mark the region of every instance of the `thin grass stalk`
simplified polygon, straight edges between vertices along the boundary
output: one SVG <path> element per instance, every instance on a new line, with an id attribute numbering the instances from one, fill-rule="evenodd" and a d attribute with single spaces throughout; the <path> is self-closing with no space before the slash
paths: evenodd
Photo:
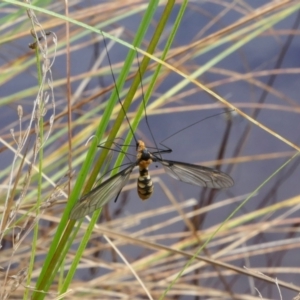
<path id="1" fill-rule="evenodd" d="M 43 119 L 45 103 L 49 98 L 44 92 L 46 80 L 48 80 L 47 84 L 51 85 L 51 75 L 49 78 L 47 74 L 51 74 L 51 64 L 48 58 L 47 47 L 43 48 L 43 67 L 42 69 L 39 51 L 37 46 L 36 51 L 36 58 L 38 78 L 39 92 L 34 102 L 29 124 L 26 130 L 21 135 L 22 123 L 22 116 L 23 114 L 21 105 L 18 109 L 20 126 L 20 135 L 18 140 L 14 138 L 14 133 L 13 138 L 17 147 L 16 153 L 14 161 L 21 156 L 22 150 L 28 141 L 30 128 L 35 125 L 36 140 L 34 142 L 33 152 L 31 161 L 29 161 L 29 167 L 25 179 L 21 194 L 16 203 L 16 212 L 26 194 L 32 177 L 32 168 L 35 163 L 39 155 L 38 180 L 40 184 L 42 181 L 43 157 L 43 150 L 44 142 L 48 137 L 46 134 L 44 137 L 43 123 Z M 12 253 L 15 253 L 23 240 L 29 233 L 32 229 L 34 230 L 32 243 L 33 249 L 31 253 L 28 272 L 26 269 L 27 281 L 29 283 L 33 268 L 35 257 L 35 250 L 37 242 L 39 229 L 38 222 L 38 216 L 40 212 L 39 208 L 41 203 L 41 184 L 38 187 L 36 217 L 33 221 L 33 227 L 30 227 L 24 232 L 22 237 L 17 238 Z M 28 15 L 32 23 L 32 27 L 40 25 L 32 12 L 33 11 L 28 11 Z M 16 214 L 14 213 L 10 221 L 11 222 L 16 219 Z M 1 289 L 1 297 L 6 298 L 3 294 L 5 289 Z M 23 157 L 24 161 L 28 152 L 27 149 Z M 22 218 L 27 218 L 26 222 L 31 218 L 26 215 Z M 54 99 L 52 97 L 53 110 L 54 112 Z M 7 270 L 8 272 L 10 268 L 10 261 Z M 15 168 L 11 165 L 12 171 Z M 16 224 L 21 220 L 17 219 Z M 27 296 L 25 292 L 24 297 Z"/>
<path id="2" fill-rule="evenodd" d="M 81 256 L 88 242 L 93 229 L 101 211 L 101 209 L 94 214 L 90 223 L 88 227 L 87 232 L 83 238 L 83 240 L 79 247 L 79 249 L 71 267 L 70 272 L 70 277 L 67 276 L 66 283 L 67 283 L 61 291 L 62 293 L 66 291 L 69 284 L 71 280 L 74 275 Z M 162 34 L 167 21 L 172 11 L 174 5 L 174 1 L 168 1 L 168 2 L 163 13 L 156 30 L 147 50 L 148 53 L 153 53 L 157 45 Z M 119 128 L 124 117 L 124 113 L 126 113 L 132 100 L 139 85 L 140 79 L 140 75 L 139 71 L 138 71 L 132 84 L 128 92 L 123 104 L 123 108 L 120 112 L 115 122 Z M 112 130 L 108 138 L 108 143 L 105 144 L 104 153 L 108 153 L 105 148 L 110 148 L 115 137 L 116 137 L 117 133 Z M 141 74 L 145 73 L 150 60 L 146 56 L 141 64 L 141 68 L 140 70 Z M 120 156 L 124 157 L 123 153 L 120 153 L 116 162 L 115 166 L 119 166 L 122 161 L 118 160 Z M 98 162 L 103 164 L 105 157 L 100 155 Z M 117 172 L 117 168 L 114 168 L 111 175 L 115 174 Z M 141 40 L 141 36 L 137 39 Z M 131 51 L 133 55 L 136 53 Z M 131 137 L 132 139 L 132 132 Z M 139 34 L 136 35 L 139 36 Z"/>
<path id="3" fill-rule="evenodd" d="M 56 269 L 57 269 L 60 263 L 56 264 L 57 267 L 54 266 L 54 260 L 55 261 L 59 259 L 60 260 L 59 256 L 54 253 L 51 260 L 51 265 L 47 264 L 49 267 L 46 268 L 46 273 L 44 274 L 51 274 L 53 275 L 43 277 L 46 279 L 47 277 L 47 280 L 42 280 L 40 284 L 37 285 L 37 289 L 40 290 L 44 290 L 50 287 L 51 278 L 53 279 L 56 273 Z M 60 252 L 61 254 L 63 249 L 62 250 L 61 245 L 64 245 L 67 241 L 66 236 L 68 236 L 70 231 L 74 225 L 75 222 L 72 221 L 67 224 L 67 227 L 61 240 L 60 244 L 57 249 L 56 253 Z M 71 201 L 72 195 L 76 195 L 77 196 L 73 190 L 73 192 L 70 198 L 70 203 Z M 34 293 L 39 297 L 40 294 L 43 297 L 42 293 Z M 101 121 L 106 120 L 107 119 L 103 117 Z M 87 233 L 88 237 L 89 235 L 91 231 L 88 231 Z M 83 244 L 87 244 L 88 238 L 87 241 L 84 241 Z M 95 142 L 91 147 L 92 149 L 93 145 L 96 148 Z M 97 138 L 99 135 L 97 131 L 96 136 Z M 66 209 L 67 213 L 69 213 L 69 209 Z M 102 131 L 101 126 L 98 127 L 100 127 L 100 131 Z M 118 123 L 116 127 L 120 126 Z M 62 248 L 66 249 L 66 246 Z M 75 184 L 74 191 L 75 189 L 76 185 Z M 95 217 L 95 223 L 96 221 L 97 217 L 96 219 Z M 91 225 L 92 229 L 93 225 Z M 116 132 L 118 131 L 117 129 Z"/>
<path id="4" fill-rule="evenodd" d="M 174 285 L 184 273 L 185 271 L 191 264 L 201 252 L 218 233 L 238 211 L 240 211 L 243 206 L 255 195 L 259 192 L 262 187 L 263 187 L 274 177 L 284 168 L 295 158 L 300 154 L 300 151 L 293 156 L 293 157 L 288 160 L 283 164 L 274 172 L 247 197 L 246 198 L 243 202 L 236 207 L 233 212 L 229 214 L 229 215 L 215 230 L 208 238 L 198 249 L 188 262 L 185 265 L 170 284 L 159 299 L 161 300 L 164 299 L 168 292 Z"/>
<path id="5" fill-rule="evenodd" d="M 166 63 L 162 62 L 154 57 L 153 59 L 171 69 L 178 74 L 185 78 L 181 82 L 169 89 L 168 93 L 162 97 L 156 100 L 157 105 L 161 104 L 165 99 L 167 97 L 171 97 L 173 96 L 185 87 L 192 82 L 208 93 L 214 98 L 218 100 L 227 106 L 232 109 L 237 109 L 233 106 L 228 104 L 226 100 L 224 101 L 213 92 L 204 85 L 195 79 L 202 75 L 208 70 L 245 45 L 258 36 L 295 12 L 300 9 L 300 4 L 295 4 L 294 6 L 286 8 L 286 10 L 277 13 L 258 22 L 259 28 L 246 35 L 244 31 L 248 29 L 241 29 L 238 35 L 235 33 L 231 34 L 237 41 L 221 53 L 209 61 L 200 68 L 191 74 L 187 76 L 182 72 Z M 205 50 L 201 50 L 201 54 L 206 52 Z M 223 40 L 228 41 L 227 36 Z M 213 46 L 208 48 L 215 47 L 213 43 Z M 216 43 L 218 45 L 220 44 Z"/>
<path id="6" fill-rule="evenodd" d="M 39 161 L 38 170 L 37 193 L 37 203 L 35 212 L 38 217 L 40 214 L 40 207 L 42 200 L 42 184 L 43 180 L 42 176 L 43 168 L 43 149 L 42 145 L 44 140 L 44 120 L 43 116 L 41 112 L 44 110 L 43 99 L 37 99 L 40 104 L 38 109 L 39 117 L 39 137 L 36 139 L 41 142 L 37 146 L 39 149 Z M 27 285 L 29 285 L 31 281 L 31 276 L 34 268 L 34 264 L 36 256 L 36 247 L 38 239 L 39 233 L 39 222 L 36 222 L 34 227 L 33 234 L 32 248 L 29 265 L 27 281 Z M 36 35 L 34 39 L 36 43 L 35 52 L 38 85 L 41 89 L 43 82 L 43 76 L 41 67 L 40 50 L 38 43 L 38 36 Z M 35 30 L 36 25 L 32 17 L 33 13 L 31 10 L 28 10 L 28 15 L 30 19 L 31 23 L 32 31 L 33 33 L 37 34 L 36 29 Z M 28 299 L 29 290 L 27 288 L 24 294 L 23 299 Z"/>

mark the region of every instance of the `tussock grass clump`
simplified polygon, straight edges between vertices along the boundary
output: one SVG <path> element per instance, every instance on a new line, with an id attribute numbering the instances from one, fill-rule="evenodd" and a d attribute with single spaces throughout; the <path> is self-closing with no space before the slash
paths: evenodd
<path id="1" fill-rule="evenodd" d="M 252 2 L 204 2 L 113 1 L 90 3 L 84 1 L 70 2 L 66 8 L 63 2 L 38 2 L 3 0 L 1 7 L 1 122 L 1 228 L 0 233 L 1 299 L 77 299 L 142 299 L 208 298 L 233 299 L 291 299 L 300 293 L 298 225 L 299 147 L 299 76 L 297 44 L 299 40 L 299 2 L 295 1 L 273 1 L 254 7 Z M 134 156 L 132 133 L 144 140 L 149 148 L 155 145 L 149 133 L 149 126 L 157 143 L 172 135 L 165 143 L 174 150 L 167 158 L 220 169 L 234 177 L 235 187 L 220 191 L 201 189 L 185 185 L 164 176 L 163 170 L 152 168 L 151 173 L 155 186 L 152 198 L 142 203 L 136 193 L 136 173 L 115 202 L 81 221 L 69 220 L 70 212 L 75 203 L 96 184 L 102 174 L 113 175 Z"/>

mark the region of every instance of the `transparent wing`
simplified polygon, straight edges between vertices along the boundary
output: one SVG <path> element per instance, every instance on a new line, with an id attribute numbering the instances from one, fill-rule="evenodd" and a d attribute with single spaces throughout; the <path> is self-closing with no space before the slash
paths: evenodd
<path id="1" fill-rule="evenodd" d="M 183 182 L 188 183 L 199 186 L 218 189 L 231 187 L 234 183 L 233 179 L 228 175 L 222 172 L 207 167 L 180 162 L 167 160 L 162 160 L 156 157 L 157 161 L 158 161 L 162 164 L 164 168 L 166 173 L 172 177 Z"/>
<path id="2" fill-rule="evenodd" d="M 86 194 L 81 198 L 79 200 L 74 206 L 72 210 L 70 215 L 70 219 L 76 220 L 81 218 L 87 215 L 104 206 L 109 200 L 116 198 L 128 181 L 131 173 L 136 164 L 134 163 L 120 172 L 106 180 Z"/>

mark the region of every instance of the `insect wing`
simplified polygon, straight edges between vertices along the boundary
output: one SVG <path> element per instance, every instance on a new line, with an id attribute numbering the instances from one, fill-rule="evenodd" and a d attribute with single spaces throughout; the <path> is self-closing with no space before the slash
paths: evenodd
<path id="1" fill-rule="evenodd" d="M 76 220 L 81 218 L 89 214 L 102 207 L 109 201 L 114 198 L 116 198 L 128 181 L 131 173 L 136 164 L 133 164 L 128 167 L 105 181 L 85 195 L 75 204 L 72 210 L 70 215 L 70 219 Z"/>
<path id="2" fill-rule="evenodd" d="M 167 160 L 162 160 L 156 157 L 157 161 L 158 161 L 162 164 L 164 168 L 166 173 L 172 177 L 183 182 L 199 186 L 218 189 L 231 187 L 234 183 L 233 179 L 225 173 L 207 167 L 180 162 Z"/>

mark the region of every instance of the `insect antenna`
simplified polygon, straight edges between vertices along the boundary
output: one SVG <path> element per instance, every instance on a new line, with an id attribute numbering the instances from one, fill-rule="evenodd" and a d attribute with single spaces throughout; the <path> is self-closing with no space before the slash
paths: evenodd
<path id="1" fill-rule="evenodd" d="M 172 152 L 172 149 L 163 145 L 163 146 L 167 148 L 167 150 L 159 150 L 155 139 L 149 123 L 146 108 L 144 94 L 144 90 L 143 85 L 142 78 L 140 70 L 140 66 L 138 52 L 136 51 L 137 60 L 139 76 L 140 76 L 140 82 L 142 94 L 142 102 L 144 107 L 144 111 L 145 121 L 149 131 L 152 139 L 154 143 L 156 151 L 151 154 L 157 154 L 161 157 L 159 158 L 162 159 L 161 153 L 165 152 L 169 153 Z M 150 149 L 149 146 L 148 148 Z"/>
<path id="2" fill-rule="evenodd" d="M 164 145 L 162 146 L 166 148 L 166 150 L 161 150 L 159 149 L 155 139 L 149 123 L 146 107 L 144 95 L 144 89 L 142 80 L 142 76 L 140 68 L 139 55 L 137 50 L 136 52 L 138 69 L 138 73 L 140 78 L 140 82 L 142 94 L 142 101 L 144 109 L 144 113 L 146 124 L 150 133 L 150 134 L 155 146 L 156 151 L 152 153 L 156 154 L 160 154 L 159 155 L 162 160 L 161 153 L 168 153 L 172 152 L 172 149 Z M 106 42 L 104 35 L 103 38 L 104 44 L 106 51 L 108 60 L 110 68 L 118 99 L 120 105 L 123 111 L 125 117 L 128 124 L 133 137 L 137 146 L 138 142 L 138 141 L 135 135 L 132 127 L 128 117 L 123 106 L 122 101 L 121 103 L 119 92 L 116 84 L 116 80 L 112 69 L 111 62 Z M 127 152 L 119 150 L 121 154 L 122 153 L 126 155 Z M 132 145 L 121 145 L 124 146 L 130 147 Z"/>
<path id="3" fill-rule="evenodd" d="M 108 51 L 108 49 L 105 37 L 104 38 L 104 34 L 103 36 L 103 40 L 106 51 L 109 64 L 110 68 L 110 69 L 112 76 L 116 91 L 118 100 L 128 124 L 131 132 L 133 136 L 136 143 L 137 144 L 138 142 L 136 138 L 128 117 L 122 103 L 120 99 L 120 96 L 119 91 L 117 86 L 116 81 L 112 68 L 110 57 Z"/>
<path id="4" fill-rule="evenodd" d="M 127 147 L 134 147 L 133 145 L 129 145 L 121 144 L 121 145 L 113 141 L 112 140 L 112 144 L 119 149 L 115 149 L 108 147 L 103 146 L 100 144 L 96 146 L 99 148 L 106 149 L 112 151 L 119 153 L 120 153 L 124 154 L 129 161 L 130 161 L 129 156 L 131 156 L 135 157 L 136 155 L 128 153 L 127 152 L 122 150 L 122 147 L 126 146 Z M 124 140 L 123 138 L 115 138 L 118 139 Z M 101 143 L 103 144 L 106 142 Z"/>

